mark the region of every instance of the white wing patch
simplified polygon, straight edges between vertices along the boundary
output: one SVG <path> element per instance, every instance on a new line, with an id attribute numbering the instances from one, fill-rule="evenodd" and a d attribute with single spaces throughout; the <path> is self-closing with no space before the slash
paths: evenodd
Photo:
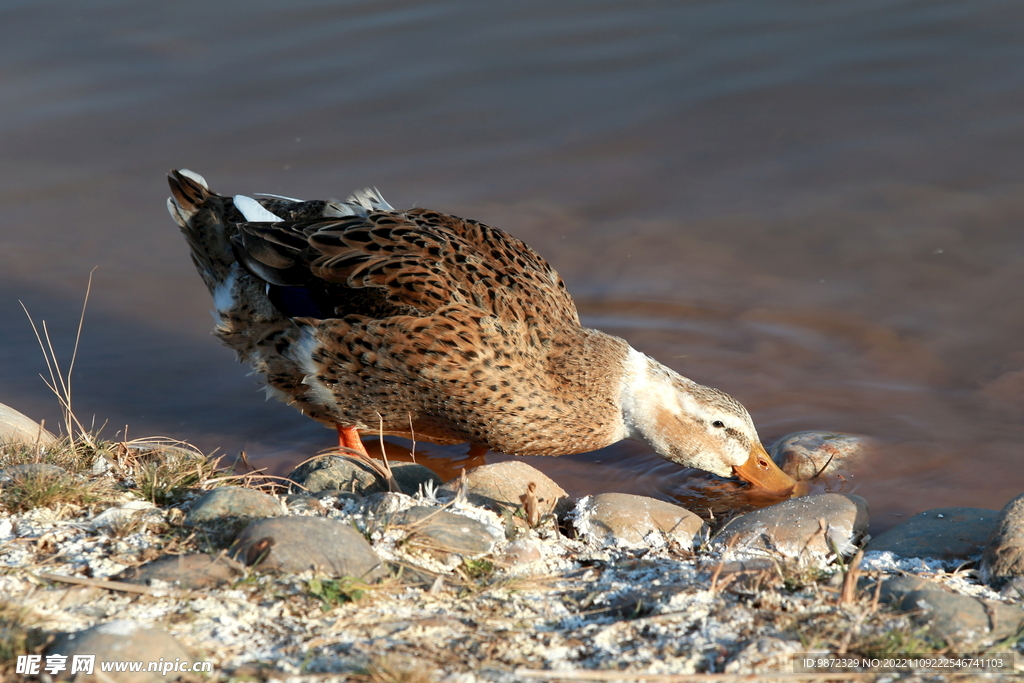
<path id="1" fill-rule="evenodd" d="M 272 223 L 281 222 L 284 220 L 266 209 L 255 200 L 249 197 L 242 195 L 235 195 L 233 199 L 234 205 L 243 215 L 248 222 L 255 223 Z"/>
<path id="2" fill-rule="evenodd" d="M 209 190 L 209 186 L 207 182 L 204 177 L 199 174 L 194 172 L 187 169 L 179 169 L 179 173 L 193 180 L 201 185 L 206 189 Z"/>

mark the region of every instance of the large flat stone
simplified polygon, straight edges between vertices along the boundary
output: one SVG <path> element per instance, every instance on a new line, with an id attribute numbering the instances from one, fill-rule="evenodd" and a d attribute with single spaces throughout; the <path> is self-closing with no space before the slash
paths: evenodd
<path id="1" fill-rule="evenodd" d="M 32 445 L 50 445 L 56 441 L 56 437 L 45 429 L 38 423 L 20 412 L 4 404 L 0 404 L 0 443 L 24 443 Z"/>
<path id="2" fill-rule="evenodd" d="M 286 513 L 284 505 L 276 498 L 260 491 L 239 487 L 219 487 L 208 492 L 194 502 L 185 518 L 184 523 L 189 526 L 212 522 L 248 520 L 278 516 Z"/>
<path id="3" fill-rule="evenodd" d="M 888 551 L 903 557 L 921 557 L 952 561 L 969 559 L 980 554 L 995 526 L 998 512 L 994 510 L 963 507 L 952 507 L 929 510 L 915 515 L 903 523 L 890 529 L 871 540 L 867 546 L 866 551 Z"/>
<path id="4" fill-rule="evenodd" d="M 114 577 L 116 580 L 149 586 L 154 580 L 162 581 L 184 589 L 193 589 L 212 588 L 233 582 L 244 573 L 243 568 L 234 560 L 227 557 L 205 554 L 195 554 L 163 557 L 135 568 L 131 568 Z"/>
<path id="5" fill-rule="evenodd" d="M 1024 609 L 994 601 L 985 601 L 978 598 L 951 593 L 935 582 L 912 576 L 906 576 L 884 581 L 882 587 L 882 597 L 904 611 L 912 613 L 917 622 L 928 625 L 930 633 L 953 646 L 981 645 L 1001 640 L 1017 632 L 1024 624 Z"/>
<path id="6" fill-rule="evenodd" d="M 247 526 L 238 537 L 233 547 L 233 556 L 239 561 L 263 571 L 294 573 L 310 570 L 336 577 L 351 577 L 369 581 L 385 576 L 387 572 L 381 560 L 364 537 L 348 524 L 333 519 L 298 516 L 289 516 L 256 521 Z"/>
<path id="7" fill-rule="evenodd" d="M 573 519 L 574 526 L 581 536 L 595 538 L 608 545 L 637 547 L 663 544 L 665 539 L 670 539 L 686 548 L 692 548 L 699 540 L 705 527 L 703 520 L 695 514 L 679 506 L 663 501 L 638 495 L 619 493 L 604 493 L 583 498 L 577 505 Z"/>
<path id="8" fill-rule="evenodd" d="M 174 680 L 176 676 L 172 673 L 150 672 L 100 672 L 100 662 L 120 662 L 133 661 L 154 662 L 161 660 L 172 664 L 177 660 L 190 663 L 194 660 L 177 640 L 163 630 L 127 620 L 114 620 L 78 632 L 62 634 L 45 650 L 47 655 L 63 655 L 67 657 L 65 670 L 57 675 L 58 680 L 73 680 L 77 683 L 154 683 Z M 78 674 L 71 676 L 72 659 L 74 655 L 96 655 L 93 675 Z"/>
<path id="9" fill-rule="evenodd" d="M 730 521 L 713 540 L 713 546 L 758 554 L 777 554 L 790 558 L 819 560 L 834 552 L 835 547 L 844 555 L 853 554 L 856 544 L 867 530 L 869 521 L 866 501 L 859 496 L 831 493 L 792 499 L 738 516 Z"/>
<path id="10" fill-rule="evenodd" d="M 530 484 L 536 485 L 533 494 L 539 504 L 538 511 L 541 516 L 552 513 L 561 516 L 572 507 L 567 493 L 544 473 L 521 461 L 506 461 L 482 466 L 466 471 L 465 476 L 466 491 L 470 502 L 498 512 L 520 509 L 523 497 L 527 495 Z M 442 491 L 455 494 L 463 484 L 460 478 L 448 482 L 442 487 Z"/>
<path id="11" fill-rule="evenodd" d="M 409 535 L 406 541 L 410 546 L 445 556 L 476 557 L 492 551 L 497 540 L 485 524 L 465 516 L 425 506 L 415 506 L 397 514 L 390 520 L 392 524 L 402 527 L 408 531 Z"/>

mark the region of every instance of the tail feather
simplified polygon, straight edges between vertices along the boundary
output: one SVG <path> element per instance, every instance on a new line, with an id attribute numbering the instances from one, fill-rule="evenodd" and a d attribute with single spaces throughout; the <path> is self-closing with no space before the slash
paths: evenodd
<path id="1" fill-rule="evenodd" d="M 230 241 L 231 235 L 237 231 L 236 224 L 238 219 L 225 214 L 237 214 L 230 199 L 212 192 L 200 174 L 184 170 L 171 170 L 168 176 L 171 195 L 167 203 L 169 213 L 179 226 L 188 244 L 197 269 L 211 293 L 229 278 L 235 260 Z"/>

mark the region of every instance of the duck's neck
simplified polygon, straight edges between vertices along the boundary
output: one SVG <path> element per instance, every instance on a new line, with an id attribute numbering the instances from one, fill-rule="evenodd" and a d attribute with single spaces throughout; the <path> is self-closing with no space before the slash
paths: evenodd
<path id="1" fill-rule="evenodd" d="M 721 394 L 682 376 L 642 353 L 627 346 L 621 389 L 621 411 L 624 433 L 623 437 L 646 443 L 661 456 L 683 465 L 709 471 L 724 476 L 730 476 L 731 470 L 706 450 L 705 426 L 715 419 L 708 411 L 706 396 Z"/>

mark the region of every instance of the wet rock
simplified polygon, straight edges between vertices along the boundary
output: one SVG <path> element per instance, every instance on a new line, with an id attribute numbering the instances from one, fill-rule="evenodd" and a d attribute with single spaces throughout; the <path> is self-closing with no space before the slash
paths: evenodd
<path id="1" fill-rule="evenodd" d="M 195 589 L 212 588 L 231 583 L 244 574 L 244 569 L 237 561 L 222 555 L 196 554 L 164 557 L 135 568 L 128 569 L 113 578 L 117 580 L 136 584 L 149 585 L 155 580 L 162 581 L 183 589 Z"/>
<path id="2" fill-rule="evenodd" d="M 689 549 L 700 539 L 705 527 L 703 520 L 695 514 L 677 505 L 647 497 L 620 493 L 605 493 L 583 498 L 577 505 L 573 522 L 578 533 L 582 536 L 595 538 L 605 544 L 632 547 L 662 545 L 667 538 Z"/>
<path id="3" fill-rule="evenodd" d="M 272 496 L 256 490 L 237 487 L 219 487 L 208 492 L 194 502 L 184 520 L 185 525 L 190 526 L 213 522 L 237 522 L 283 515 L 286 511 L 282 503 Z"/>
<path id="4" fill-rule="evenodd" d="M 774 444 L 770 452 L 772 458 L 782 470 L 798 481 L 807 481 L 819 476 L 826 477 L 851 470 L 868 455 L 872 448 L 872 442 L 865 437 L 849 434 L 818 431 L 806 431 L 787 435 Z"/>
<path id="5" fill-rule="evenodd" d="M 983 549 L 996 524 L 997 511 L 977 508 L 954 507 L 929 510 L 918 514 L 872 539 L 867 546 L 866 551 L 888 551 L 904 557 L 925 557 L 950 561 L 967 559 L 978 555 Z"/>
<path id="6" fill-rule="evenodd" d="M 233 557 L 246 565 L 256 565 L 262 571 L 295 573 L 311 569 L 336 577 L 350 577 L 371 580 L 385 576 L 387 572 L 380 559 L 363 536 L 348 524 L 337 520 L 317 517 L 292 516 L 260 520 L 252 523 L 243 530 L 233 546 Z"/>
<path id="7" fill-rule="evenodd" d="M 331 455 L 320 457 L 305 463 L 296 468 L 288 475 L 288 479 L 300 485 L 310 494 L 331 490 L 364 495 L 388 490 L 387 483 L 367 464 L 354 457 Z M 429 483 L 438 488 L 442 483 L 441 479 L 429 469 L 419 464 L 407 462 L 391 462 L 390 466 L 396 481 L 403 492 L 411 495 L 417 493 L 421 487 Z M 293 486 L 291 492 L 295 493 L 301 490 L 299 486 Z"/>
<path id="8" fill-rule="evenodd" d="M 0 404 L 0 443 L 24 443 L 33 445 L 38 444 L 43 446 L 52 444 L 57 440 L 55 436 L 46 430 L 38 423 L 16 410 L 4 404 Z"/>
<path id="9" fill-rule="evenodd" d="M 76 674 L 73 679 L 78 683 L 107 681 L 121 683 L 154 683 L 174 680 L 173 669 L 166 673 L 145 671 L 137 672 L 100 672 L 100 662 L 116 662 L 134 661 L 155 662 L 161 660 L 169 665 L 191 663 L 193 658 L 171 635 L 160 629 L 148 627 L 136 622 L 125 620 L 113 620 L 82 631 L 60 635 L 46 650 L 46 655 L 62 655 L 66 657 L 64 670 L 57 675 L 58 680 L 68 680 L 73 678 L 71 671 L 74 655 L 96 655 L 93 675 Z"/>
<path id="10" fill-rule="evenodd" d="M 409 495 L 414 495 L 419 492 L 422 487 L 431 486 L 438 489 L 443 483 L 440 477 L 430 469 L 420 464 L 408 462 L 392 462 L 391 466 L 396 481 L 403 492 Z"/>
<path id="11" fill-rule="evenodd" d="M 532 493 L 538 504 L 537 512 L 541 517 L 553 513 L 560 518 L 573 507 L 568 494 L 556 483 L 534 467 L 519 461 L 506 461 L 474 468 L 465 472 L 466 493 L 470 502 L 496 512 L 513 511 L 522 509 L 524 497 L 528 495 L 530 484 L 536 485 Z M 444 484 L 441 491 L 454 494 L 460 490 L 462 479 L 458 478 Z"/>
<path id="12" fill-rule="evenodd" d="M 979 569 L 983 580 L 996 589 L 1001 589 L 1012 583 L 1014 588 L 1024 588 L 1024 493 L 1009 502 L 998 515 L 993 529 L 987 541 L 981 560 Z"/>
<path id="13" fill-rule="evenodd" d="M 328 490 L 337 490 L 349 492 L 364 491 L 368 488 L 376 486 L 378 478 L 366 465 L 359 463 L 356 459 L 342 456 L 327 455 L 305 462 L 294 469 L 286 478 L 301 486 L 290 485 L 290 493 L 306 492 L 312 494 Z"/>
<path id="14" fill-rule="evenodd" d="M 777 553 L 789 558 L 819 560 L 838 550 L 844 555 L 852 554 L 857 543 L 867 530 L 869 520 L 866 500 L 858 496 L 830 493 L 790 500 L 738 516 L 730 521 L 713 540 L 713 546 L 758 554 Z"/>
<path id="15" fill-rule="evenodd" d="M 491 551 L 498 540 L 488 527 L 483 523 L 468 517 L 425 506 L 416 506 L 398 513 L 392 518 L 391 523 L 407 529 L 409 534 L 406 541 L 409 547 L 424 550 L 436 555 L 444 556 L 477 557 Z"/>
<path id="16" fill-rule="evenodd" d="M 930 633 L 952 645 L 963 645 L 989 643 L 1003 639 L 1017 632 L 1024 624 L 1024 609 L 997 602 L 950 593 L 934 582 L 911 576 L 906 576 L 884 581 L 881 590 L 882 597 L 904 611 L 912 613 L 917 622 L 928 625 Z"/>

